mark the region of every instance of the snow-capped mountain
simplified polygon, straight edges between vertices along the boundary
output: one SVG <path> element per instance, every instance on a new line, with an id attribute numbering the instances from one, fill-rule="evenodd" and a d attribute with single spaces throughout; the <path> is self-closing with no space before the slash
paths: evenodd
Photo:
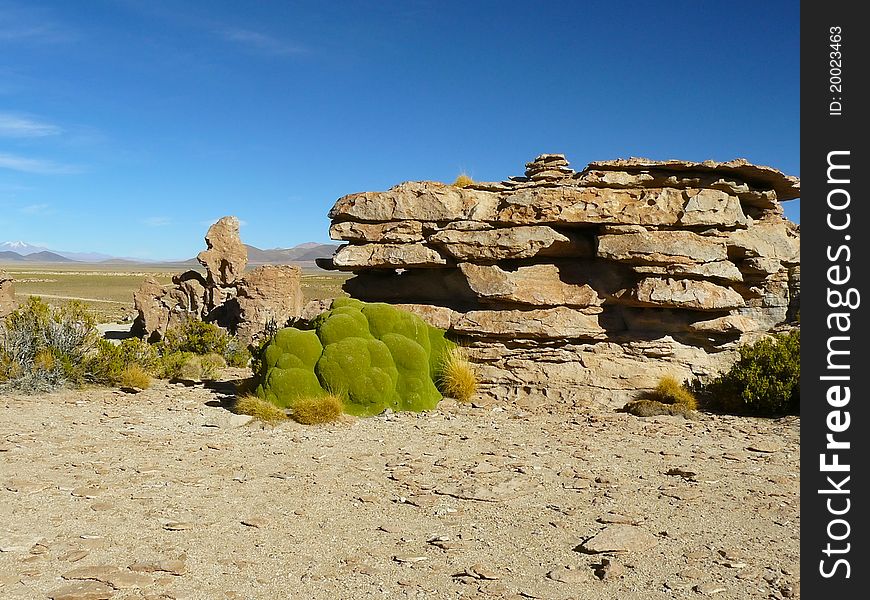
<path id="1" fill-rule="evenodd" d="M 25 256 L 40 252 L 49 251 L 47 247 L 38 246 L 22 241 L 8 241 L 0 243 L 0 251 L 8 251 L 15 252 L 20 255 Z"/>

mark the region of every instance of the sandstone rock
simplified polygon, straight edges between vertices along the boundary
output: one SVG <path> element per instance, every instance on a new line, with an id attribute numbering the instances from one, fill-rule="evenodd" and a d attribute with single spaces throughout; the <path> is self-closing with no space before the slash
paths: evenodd
<path id="1" fill-rule="evenodd" d="M 521 225 L 633 224 L 644 225 L 675 225 L 679 220 L 686 202 L 683 191 L 672 189 L 612 189 L 585 187 L 529 187 L 505 194 L 499 206 L 496 218 L 499 223 Z"/>
<path id="2" fill-rule="evenodd" d="M 235 333 L 244 345 L 260 338 L 268 323 L 274 323 L 279 327 L 285 326 L 290 319 L 300 316 L 302 309 L 301 272 L 298 267 L 287 265 L 262 265 L 243 277 L 238 284 L 235 302 L 238 312 L 238 322 Z"/>
<path id="3" fill-rule="evenodd" d="M 381 223 L 360 223 L 348 221 L 334 223 L 330 226 L 329 233 L 331 239 L 362 243 L 368 242 L 389 243 L 397 243 L 401 244 L 423 242 L 425 239 L 423 233 L 423 223 L 419 221 L 404 221 Z"/>
<path id="4" fill-rule="evenodd" d="M 510 227 L 480 231 L 461 231 L 445 230 L 437 233 L 429 239 L 430 244 L 439 247 L 447 254 L 460 261 L 492 262 L 501 260 L 522 259 L 536 257 L 556 256 L 587 257 L 594 253 L 593 243 L 590 237 L 572 233 L 560 233 L 547 226 L 527 226 L 525 227 Z"/>
<path id="5" fill-rule="evenodd" d="M 648 171 L 653 169 L 678 173 L 690 172 L 724 174 L 746 182 L 760 189 L 769 189 L 775 192 L 780 201 L 787 200 L 800 197 L 800 179 L 786 175 L 771 167 L 753 164 L 741 158 L 726 162 L 705 161 L 701 162 L 674 160 L 662 161 L 631 157 L 633 158 L 591 162 L 588 166 L 588 170 L 613 170 L 633 173 Z"/>
<path id="6" fill-rule="evenodd" d="M 176 301 L 169 302 L 167 295 L 170 288 L 163 286 L 153 277 L 147 277 L 134 294 L 134 307 L 138 314 L 134 321 L 131 331 L 134 335 L 145 338 L 150 341 L 159 341 L 165 333 L 169 325 L 172 311 L 177 305 Z"/>
<path id="7" fill-rule="evenodd" d="M 535 310 L 471 311 L 463 314 L 453 325 L 453 330 L 459 333 L 490 337 L 541 338 L 549 339 L 572 338 L 582 338 L 601 339 L 606 337 L 606 330 L 599 322 L 599 315 L 587 313 L 565 307 Z"/>
<path id="8" fill-rule="evenodd" d="M 744 306 L 745 302 L 742 296 L 733 290 L 710 282 L 686 279 L 671 279 L 647 278 L 639 282 L 632 295 L 633 299 L 638 303 L 662 306 L 671 306 L 691 309 L 704 310 L 731 309 Z"/>
<path id="9" fill-rule="evenodd" d="M 197 259 L 206 269 L 208 274 L 207 279 L 210 284 L 220 286 L 228 286 L 234 283 L 241 277 L 248 260 L 247 249 L 239 237 L 239 220 L 231 215 L 220 219 L 210 227 L 205 237 L 207 249 L 198 254 Z"/>
<path id="10" fill-rule="evenodd" d="M 440 267 L 448 264 L 447 259 L 430 247 L 420 244 L 372 244 L 344 245 L 337 250 L 333 257 L 333 262 L 336 268 L 343 270 L 354 270 L 362 267 L 377 268 Z"/>
<path id="11" fill-rule="evenodd" d="M 730 261 L 721 260 L 704 263 L 690 263 L 686 264 L 678 263 L 663 265 L 634 265 L 633 270 L 637 273 L 647 275 L 658 275 L 676 277 L 692 276 L 729 281 L 743 281 L 743 275 L 740 268 Z"/>
<path id="12" fill-rule="evenodd" d="M 1 319 L 17 309 L 17 302 L 15 296 L 13 281 L 12 277 L 3 271 L 0 271 L 0 319 Z"/>
<path id="13" fill-rule="evenodd" d="M 436 182 L 407 182 L 392 188 L 386 192 L 367 192 L 347 195 L 337 201 L 329 213 L 330 219 L 337 221 L 349 220 L 375 223 L 391 221 L 412 220 L 443 222 L 457 220 L 466 220 L 489 221 L 494 217 L 499 194 L 466 188 L 461 188 Z"/>
<path id="14" fill-rule="evenodd" d="M 415 304 L 401 304 L 395 304 L 399 308 L 406 310 L 415 314 L 431 325 L 446 330 L 451 329 L 453 324 L 459 317 L 460 313 L 448 308 L 439 306 Z"/>
<path id="15" fill-rule="evenodd" d="M 451 268 L 437 269 L 412 268 L 398 272 L 386 269 L 363 272 L 347 280 L 343 286 L 343 290 L 353 297 L 366 301 L 374 301 L 412 303 L 416 302 L 436 304 L 460 308 L 470 308 L 479 305 L 478 299 L 459 270 Z"/>
<path id="16" fill-rule="evenodd" d="M 643 233 L 611 234 L 598 236 L 597 255 L 602 258 L 627 262 L 631 264 L 682 264 L 687 265 L 727 260 L 727 252 L 725 243 L 714 238 L 700 235 L 689 231 L 669 231 L 654 230 Z"/>
<path id="17" fill-rule="evenodd" d="M 746 229 L 725 232 L 717 231 L 711 232 L 712 235 L 721 239 L 727 244 L 729 256 L 741 258 L 745 257 L 752 258 L 758 257 L 770 260 L 776 260 L 787 265 L 797 265 L 800 261 L 800 237 L 794 225 L 784 220 L 779 222 L 756 222 Z"/>
<path id="18" fill-rule="evenodd" d="M 594 286 L 584 282 L 586 274 L 580 269 L 572 268 L 571 263 L 562 263 L 560 267 L 552 264 L 520 267 L 515 271 L 506 271 L 495 265 L 485 266 L 462 262 L 459 267 L 467 282 L 470 289 L 482 299 L 495 300 L 535 306 L 560 306 L 577 307 L 600 306 L 606 297 L 595 290 L 606 287 L 601 285 Z M 612 294 L 614 290 L 608 290 L 605 294 Z"/>
<path id="19" fill-rule="evenodd" d="M 745 225 L 748 221 L 743 212 L 739 199 L 722 191 L 713 189 L 690 189 L 685 192 L 689 197 L 683 210 L 684 214 L 679 220 L 679 224 L 685 226 L 712 225 Z"/>

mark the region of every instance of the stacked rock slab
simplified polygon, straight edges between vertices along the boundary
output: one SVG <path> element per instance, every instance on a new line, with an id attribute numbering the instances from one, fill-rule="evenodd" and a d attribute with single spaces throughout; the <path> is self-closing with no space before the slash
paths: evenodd
<path id="1" fill-rule="evenodd" d="M 461 188 L 434 182 L 405 182 L 386 191 L 351 194 L 338 200 L 330 212 L 332 238 L 348 242 L 320 266 L 356 273 L 344 287 L 352 297 L 403 305 L 464 342 L 479 369 L 485 394 L 522 403 L 603 401 L 615 404 L 654 386 L 666 374 L 682 379 L 708 378 L 728 367 L 736 358 L 736 348 L 783 324 L 797 309 L 799 289 L 799 228 L 784 217 L 781 202 L 800 196 L 799 180 L 769 167 L 753 165 L 742 159 L 726 162 L 657 161 L 637 158 L 595 162 L 579 173 L 572 170 L 563 155 L 545 153 L 526 165 L 525 175 L 494 183 L 477 183 Z"/>
<path id="2" fill-rule="evenodd" d="M 15 299 L 13 280 L 7 273 L 0 271 L 0 318 L 2 318 L 13 312 L 17 307 L 17 302 Z"/>
<path id="3" fill-rule="evenodd" d="M 162 285 L 153 278 L 148 277 L 134 295 L 134 304 L 138 314 L 134 322 L 132 332 L 151 341 L 159 341 L 169 328 L 188 319 L 214 322 L 230 331 L 246 344 L 257 340 L 271 324 L 281 326 L 300 315 L 302 308 L 302 298 L 299 267 L 289 265 L 264 265 L 243 276 L 247 261 L 247 248 L 239 238 L 239 219 L 230 216 L 222 218 L 210 227 L 205 238 L 207 249 L 196 257 L 205 270 L 205 275 L 193 269 L 173 276 L 171 285 Z"/>

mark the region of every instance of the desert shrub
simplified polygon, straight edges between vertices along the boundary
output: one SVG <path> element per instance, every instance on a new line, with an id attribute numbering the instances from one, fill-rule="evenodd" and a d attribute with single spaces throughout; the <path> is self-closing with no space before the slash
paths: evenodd
<path id="1" fill-rule="evenodd" d="M 199 375 L 199 379 L 206 380 L 212 380 L 217 378 L 221 369 L 226 368 L 227 364 L 225 360 L 220 354 L 214 353 L 210 353 L 203 356 L 199 357 L 199 364 L 200 370 Z"/>
<path id="2" fill-rule="evenodd" d="M 158 378 L 165 379 L 175 379 L 184 378 L 184 372 L 191 373 L 191 367 L 184 368 L 188 363 L 195 362 L 196 356 L 190 352 L 170 352 L 168 353 L 160 354 L 155 374 Z M 199 371 L 198 364 L 195 369 L 195 378 L 198 377 Z"/>
<path id="3" fill-rule="evenodd" d="M 703 388 L 704 393 L 709 399 L 710 407 L 734 413 L 770 416 L 799 413 L 800 391 L 800 331 L 796 330 L 786 334 L 780 334 L 762 339 L 751 345 L 740 347 L 740 358 L 725 375 L 718 378 Z"/>
<path id="4" fill-rule="evenodd" d="M 473 185 L 476 182 L 469 176 L 463 172 L 455 180 L 452 185 L 456 187 L 463 188 Z"/>
<path id="5" fill-rule="evenodd" d="M 379 414 L 386 409 L 419 411 L 433 409 L 442 397 L 434 383 L 434 374 L 444 355 L 454 344 L 444 337 L 444 332 L 430 326 L 417 316 L 386 304 L 366 303 L 348 298 L 334 299 L 331 309 L 314 319 L 312 331 L 286 328 L 279 331 L 254 358 L 257 396 L 285 408 L 293 408 L 297 402 L 327 395 L 328 390 L 341 390 L 345 412 L 360 416 Z"/>
<path id="6" fill-rule="evenodd" d="M 468 360 L 464 350 L 460 347 L 455 347 L 446 352 L 442 361 L 438 376 L 439 389 L 446 395 L 460 401 L 465 402 L 470 400 L 476 392 L 478 384 L 478 379 L 471 364 Z"/>
<path id="7" fill-rule="evenodd" d="M 227 348 L 223 355 L 224 358 L 228 366 L 239 368 L 247 367 L 251 361 L 252 357 L 252 353 L 248 348 L 241 345 L 236 338 L 231 338 Z"/>
<path id="8" fill-rule="evenodd" d="M 98 340 L 97 353 L 88 359 L 88 372 L 90 377 L 94 382 L 107 385 L 128 385 L 123 383 L 124 374 L 126 370 L 134 365 L 146 374 L 156 373 L 158 369 L 158 355 L 153 346 L 137 338 L 129 338 L 116 345 L 104 339 Z"/>
<path id="9" fill-rule="evenodd" d="M 133 363 L 126 366 L 120 374 L 118 383 L 122 386 L 131 388 L 146 389 L 151 385 L 151 375 L 139 364 Z"/>
<path id="10" fill-rule="evenodd" d="M 272 403 L 261 399 L 251 394 L 243 394 L 236 399 L 234 406 L 234 411 L 239 414 L 249 415 L 255 418 L 268 423 L 276 423 L 285 420 L 288 418 L 284 410 Z"/>
<path id="11" fill-rule="evenodd" d="M 294 420 L 302 424 L 312 425 L 313 424 L 322 424 L 336 421 L 340 418 L 344 411 L 344 405 L 342 397 L 338 394 L 328 393 L 323 395 L 314 397 L 300 398 L 293 404 L 291 416 Z"/>
<path id="12" fill-rule="evenodd" d="M 678 380 L 671 376 L 665 376 L 660 379 L 656 388 L 651 392 L 645 394 L 646 399 L 660 402 L 664 404 L 681 405 L 685 406 L 689 410 L 695 410 L 697 407 L 697 400 L 691 391 Z"/>
<path id="13" fill-rule="evenodd" d="M 80 384 L 84 380 L 88 355 L 93 351 L 98 339 L 94 318 L 83 303 L 74 301 L 57 308 L 52 308 L 37 297 L 31 297 L 25 304 L 5 318 L 0 329 L 0 382 L 5 387 L 27 392 L 47 391 L 68 384 Z"/>
<path id="14" fill-rule="evenodd" d="M 179 324 L 168 329 L 161 343 L 164 353 L 181 352 L 189 352 L 199 355 L 204 355 L 214 353 L 224 355 L 230 346 L 231 338 L 224 330 L 214 324 L 192 319 L 188 319 Z"/>

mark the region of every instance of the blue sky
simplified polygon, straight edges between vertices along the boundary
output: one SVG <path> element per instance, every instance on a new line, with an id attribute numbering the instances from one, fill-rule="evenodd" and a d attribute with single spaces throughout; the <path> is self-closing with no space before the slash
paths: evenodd
<path id="1" fill-rule="evenodd" d="M 308 241 L 328 241 L 326 213 L 337 198 L 350 192 L 385 189 L 403 180 L 453 180 L 462 171 L 481 181 L 522 174 L 524 163 L 543 152 L 565 153 L 576 170 L 591 161 L 631 156 L 696 160 L 744 158 L 799 176 L 799 2 L 790 2 L 466 1 L 431 0 L 330 2 L 190 0 L 87 0 L 80 1 L 0 0 L 0 240 L 23 240 L 57 249 L 165 259 L 190 257 L 200 250 L 208 223 L 228 213 L 243 219 L 242 239 L 260 248 L 285 247 Z M 788 217 L 798 221 L 798 199 L 785 204 Z"/>

